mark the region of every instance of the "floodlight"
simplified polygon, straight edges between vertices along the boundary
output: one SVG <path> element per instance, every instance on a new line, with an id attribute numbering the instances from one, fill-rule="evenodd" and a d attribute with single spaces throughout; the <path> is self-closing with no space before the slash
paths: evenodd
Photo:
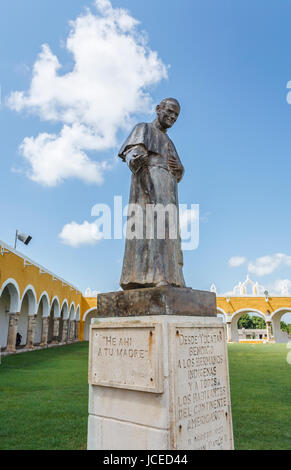
<path id="1" fill-rule="evenodd" d="M 16 229 L 15 244 L 14 249 L 16 249 L 17 244 L 17 240 L 23 241 L 22 242 L 26 245 L 28 245 L 32 239 L 32 236 L 17 232 L 19 231 L 17 230 Z"/>
<path id="2" fill-rule="evenodd" d="M 30 242 L 32 238 L 29 234 L 28 236 L 24 234 L 18 234 L 18 240 L 22 241 L 25 245 L 28 245 Z"/>

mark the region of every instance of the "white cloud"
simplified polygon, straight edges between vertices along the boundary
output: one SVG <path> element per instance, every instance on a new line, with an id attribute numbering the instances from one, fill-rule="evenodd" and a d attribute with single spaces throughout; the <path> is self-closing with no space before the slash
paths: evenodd
<path id="1" fill-rule="evenodd" d="M 238 267 L 244 264 L 247 260 L 245 257 L 238 256 L 234 256 L 230 258 L 228 263 L 230 267 Z"/>
<path id="2" fill-rule="evenodd" d="M 43 120 L 61 124 L 61 130 L 54 134 L 42 133 L 35 137 L 26 137 L 19 148 L 30 167 L 27 175 L 33 180 L 47 186 L 54 186 L 71 177 L 78 178 L 88 183 L 102 183 L 104 170 L 109 166 L 103 161 L 93 161 L 88 155 L 89 151 L 100 152 L 117 146 L 116 134 L 121 129 L 128 129 L 133 115 L 138 112 L 151 112 L 152 102 L 148 91 L 149 87 L 160 82 L 163 78 L 167 78 L 167 69 L 156 53 L 148 47 L 143 33 L 138 30 L 138 22 L 126 10 L 113 8 L 109 0 L 95 0 L 96 13 L 89 10 L 70 23 L 71 30 L 66 42 L 66 49 L 72 55 L 74 62 L 73 70 L 67 73 L 62 73 L 62 66 L 48 44 L 44 45 L 34 65 L 30 87 L 27 92 L 13 92 L 8 99 L 8 105 L 17 112 L 25 111 L 38 116 Z"/>
<path id="3" fill-rule="evenodd" d="M 248 271 L 253 274 L 257 276 L 264 276 L 272 273 L 282 265 L 291 266 L 291 256 L 281 253 L 276 253 L 278 254 L 269 255 L 262 257 L 258 258 L 254 261 L 249 263 L 248 267 Z"/>
<path id="4" fill-rule="evenodd" d="M 269 291 L 270 295 L 276 296 L 277 295 L 285 295 L 290 296 L 291 290 L 291 280 L 287 279 L 283 279 L 283 280 L 278 279 L 272 283 L 267 285 L 267 290 Z"/>
<path id="5" fill-rule="evenodd" d="M 276 254 L 263 256 L 256 259 L 256 260 L 248 262 L 248 272 L 253 275 L 261 277 L 272 273 L 281 266 L 291 266 L 291 256 L 281 253 Z M 228 263 L 230 267 L 238 267 L 242 265 L 247 262 L 247 258 L 239 256 L 234 256 L 229 259 Z"/>
<path id="6" fill-rule="evenodd" d="M 97 296 L 100 292 L 96 290 L 92 290 L 92 289 L 88 287 L 85 291 L 84 293 L 84 297 L 97 297 Z"/>
<path id="7" fill-rule="evenodd" d="M 87 150 L 89 147 L 89 139 L 92 138 L 92 147 L 95 139 L 93 133 L 90 137 L 87 127 L 80 125 L 74 124 L 71 126 L 64 125 L 59 135 L 43 133 L 34 138 L 25 138 L 20 147 L 22 155 L 29 161 L 31 168 L 29 175 L 31 179 L 47 186 L 54 186 L 67 178 L 78 178 L 87 183 L 94 183 L 101 184 L 103 181 L 103 173 L 105 169 L 110 167 L 106 161 L 100 162 L 92 161 L 86 154 L 83 149 L 87 140 Z"/>
<path id="8" fill-rule="evenodd" d="M 98 219 L 92 222 L 85 221 L 80 224 L 74 221 L 65 225 L 59 235 L 60 240 L 65 244 L 74 247 L 78 247 L 82 245 L 93 245 L 105 238 L 111 237 L 111 232 L 107 232 L 111 229 L 111 223 L 106 217 L 107 213 L 106 212 L 102 214 L 102 218 L 98 212 Z M 180 223 L 182 236 L 186 236 L 188 227 L 191 222 L 199 221 L 199 210 L 195 209 L 182 210 L 180 213 Z M 119 263 L 122 260 L 118 260 Z"/>
<path id="9" fill-rule="evenodd" d="M 74 247 L 77 247 L 81 245 L 93 245 L 104 238 L 100 232 L 98 223 L 94 222 L 90 223 L 86 220 L 84 223 L 80 224 L 73 222 L 66 224 L 59 235 L 59 237 L 64 244 Z"/>

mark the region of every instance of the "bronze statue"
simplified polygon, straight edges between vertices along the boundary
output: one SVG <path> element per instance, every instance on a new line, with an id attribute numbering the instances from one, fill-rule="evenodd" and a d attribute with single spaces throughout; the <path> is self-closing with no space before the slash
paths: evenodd
<path id="1" fill-rule="evenodd" d="M 125 290 L 141 288 L 168 286 L 185 287 L 185 283 L 183 275 L 183 257 L 181 249 L 181 244 L 179 224 L 178 197 L 178 190 L 177 186 L 184 174 L 184 169 L 173 143 L 167 134 L 167 130 L 173 126 L 179 116 L 180 110 L 179 102 L 172 98 L 166 98 L 156 107 L 157 117 L 152 123 L 141 123 L 136 126 L 120 150 L 119 157 L 127 163 L 132 173 L 132 179 L 130 197 L 130 204 L 137 204 L 142 210 L 144 231 L 142 237 L 132 239 L 127 237 L 126 242 L 121 281 L 120 285 Z M 169 218 L 166 217 L 166 235 L 161 240 L 157 236 L 147 239 L 146 234 L 147 206 L 155 207 L 160 204 L 164 207 L 171 205 L 176 208 L 177 220 L 176 218 L 177 237 L 169 237 Z"/>

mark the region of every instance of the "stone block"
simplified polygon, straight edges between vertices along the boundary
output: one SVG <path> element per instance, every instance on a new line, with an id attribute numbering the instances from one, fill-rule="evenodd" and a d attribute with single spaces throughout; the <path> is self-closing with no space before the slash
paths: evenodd
<path id="1" fill-rule="evenodd" d="M 121 291 L 102 294 L 98 294 L 97 311 L 98 316 L 103 318 L 108 317 L 131 317 L 157 315 L 175 315 L 216 317 L 217 313 L 216 304 L 216 297 L 215 293 L 196 290 L 189 288 L 163 287 L 157 288 L 158 287 Z"/>
<path id="2" fill-rule="evenodd" d="M 89 372 L 90 387 L 88 448 L 113 450 L 122 449 L 168 450 L 233 449 L 233 439 L 225 327 L 220 319 L 204 316 L 153 315 L 148 317 L 116 318 L 105 318 L 96 320 L 91 326 L 90 341 L 90 362 L 97 365 L 97 369 L 91 368 Z M 105 362 L 106 374 L 102 368 L 102 364 L 97 356 L 100 348 L 103 355 L 105 347 L 109 356 Z M 151 377 L 160 377 L 163 386 L 152 389 L 147 380 Z M 112 364 L 117 360 L 120 340 L 127 353 L 118 358 L 117 367 Z M 149 352 L 149 331 L 155 331 L 153 336 L 156 346 Z M 131 351 L 137 350 L 140 343 L 143 353 L 138 359 Z M 94 386 L 93 370 L 97 370 L 99 384 Z M 104 338 L 101 342 L 99 337 L 96 345 L 96 332 Z M 144 379 L 146 386 L 140 386 L 140 377 Z"/>

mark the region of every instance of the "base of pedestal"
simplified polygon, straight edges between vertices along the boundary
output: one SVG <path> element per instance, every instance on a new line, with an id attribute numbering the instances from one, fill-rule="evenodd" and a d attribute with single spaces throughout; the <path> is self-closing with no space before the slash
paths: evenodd
<path id="1" fill-rule="evenodd" d="M 214 293 L 186 288 L 169 287 L 165 287 L 147 288 L 115 292 L 102 294 L 98 294 L 97 309 L 97 315 L 102 318 L 111 317 L 124 317 L 158 315 L 176 315 L 217 317 L 216 294 Z"/>
<path id="2" fill-rule="evenodd" d="M 100 318 L 91 325 L 90 336 L 89 381 L 90 385 L 89 396 L 88 450 L 168 450 L 233 449 L 233 439 L 225 327 L 220 319 L 209 317 L 193 317 L 177 315 L 155 315 L 126 318 Z"/>

